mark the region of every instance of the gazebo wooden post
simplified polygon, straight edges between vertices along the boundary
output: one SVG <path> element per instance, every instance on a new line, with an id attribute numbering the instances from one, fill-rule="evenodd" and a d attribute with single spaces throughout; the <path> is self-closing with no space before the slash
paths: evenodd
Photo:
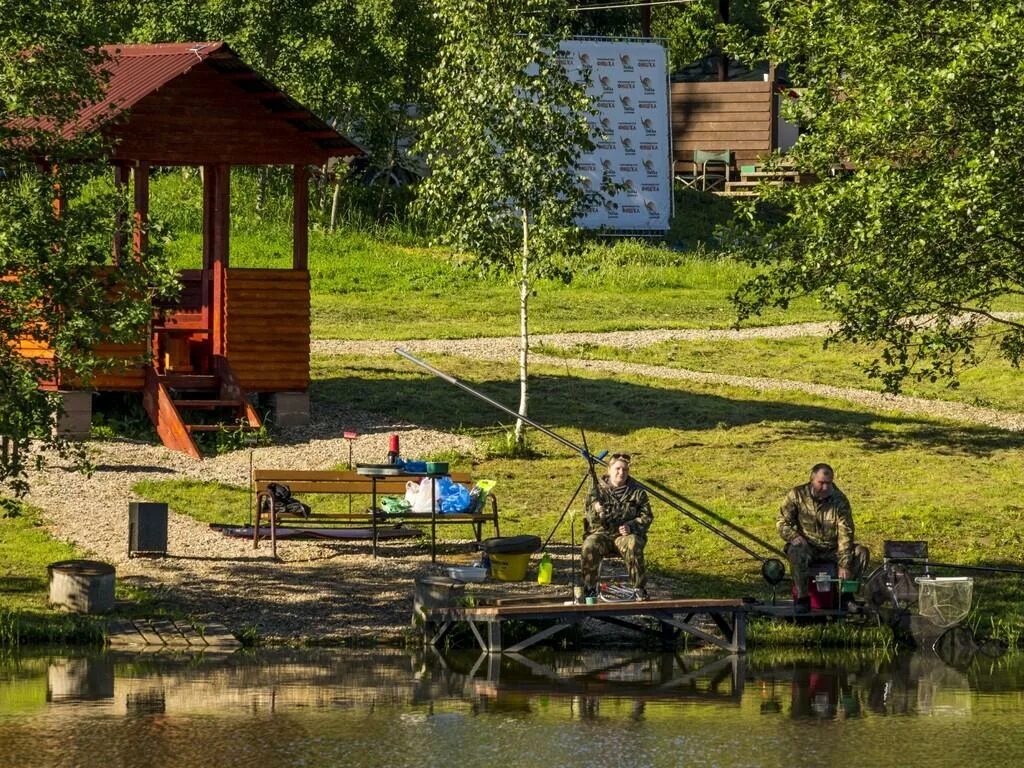
<path id="1" fill-rule="evenodd" d="M 212 354 L 221 356 L 226 354 L 225 322 L 226 290 L 226 271 L 229 264 L 230 192 L 230 164 L 217 164 L 212 167 L 214 172 L 212 221 L 213 227 L 211 248 L 212 268 L 212 296 L 211 309 L 212 315 L 210 327 L 212 338 Z"/>
<path id="2" fill-rule="evenodd" d="M 293 270 L 297 272 L 308 272 L 309 177 L 308 166 L 304 164 L 294 164 L 293 172 Z M 278 425 L 285 426 L 309 424 L 310 402 L 308 390 L 299 391 L 275 391 L 272 396 L 272 405 Z"/>
<path id="3" fill-rule="evenodd" d="M 115 233 L 112 246 L 113 250 L 112 256 L 114 265 L 120 264 L 124 254 L 125 236 L 124 232 L 125 220 L 124 214 L 119 210 L 116 214 L 115 227 Z M 122 191 L 128 183 L 129 179 L 129 168 L 122 162 L 116 162 L 114 165 L 114 183 L 118 191 Z"/>
<path id="4" fill-rule="evenodd" d="M 149 196 L 149 162 L 139 161 L 134 169 L 134 200 L 133 223 L 133 254 L 137 259 L 142 256 L 148 245 L 148 218 Z"/>
<path id="5" fill-rule="evenodd" d="M 308 269 L 308 231 L 309 209 L 309 190 L 308 185 L 309 173 L 306 165 L 298 164 L 293 167 L 293 269 L 304 271 Z"/>

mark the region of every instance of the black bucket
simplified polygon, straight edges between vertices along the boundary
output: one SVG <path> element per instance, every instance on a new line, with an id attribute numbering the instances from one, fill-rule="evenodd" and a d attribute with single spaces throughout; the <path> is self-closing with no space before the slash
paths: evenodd
<path id="1" fill-rule="evenodd" d="M 520 535 L 511 537 L 494 537 L 486 539 L 480 542 L 480 549 L 490 554 L 530 554 L 537 551 L 541 548 L 541 538 L 533 535 Z"/>

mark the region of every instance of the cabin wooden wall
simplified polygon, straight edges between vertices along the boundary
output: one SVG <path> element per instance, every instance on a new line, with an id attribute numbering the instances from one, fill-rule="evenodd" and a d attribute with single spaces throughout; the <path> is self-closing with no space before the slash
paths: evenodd
<path id="1" fill-rule="evenodd" d="M 310 280 L 308 271 L 277 269 L 250 269 L 228 268 L 226 282 L 226 356 L 242 387 L 249 391 L 306 391 L 310 382 Z"/>
<path id="2" fill-rule="evenodd" d="M 691 82 L 671 84 L 672 133 L 674 158 L 678 171 L 691 171 L 694 150 L 698 149 L 711 151 L 732 150 L 735 170 L 741 165 L 753 163 L 773 150 L 774 91 L 771 83 L 762 81 L 730 81 L 726 82 Z"/>
<path id="3" fill-rule="evenodd" d="M 144 383 L 144 367 L 140 360 L 144 361 L 147 350 L 146 340 L 142 337 L 138 342 L 117 344 L 110 343 L 97 345 L 94 350 L 97 355 L 115 360 L 123 360 L 127 363 L 122 366 L 117 366 L 95 375 L 88 388 L 104 391 L 115 390 L 126 390 L 131 391 L 142 390 Z M 23 357 L 36 360 L 49 366 L 53 374 L 48 378 L 39 382 L 40 389 L 50 391 L 61 389 L 78 389 L 82 384 L 66 371 L 57 371 L 54 367 L 54 351 L 46 344 L 26 336 L 15 340 L 14 350 Z"/>

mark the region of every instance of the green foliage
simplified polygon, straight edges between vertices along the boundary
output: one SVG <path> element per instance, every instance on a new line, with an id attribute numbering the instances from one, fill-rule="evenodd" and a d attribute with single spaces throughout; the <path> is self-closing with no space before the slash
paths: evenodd
<path id="1" fill-rule="evenodd" d="M 426 118 L 420 146 L 433 172 L 420 188 L 420 207 L 426 218 L 437 226 L 442 240 L 475 260 L 482 268 L 517 274 L 526 267 L 524 278 L 558 273 L 559 257 L 568 253 L 579 233 L 572 220 L 591 203 L 573 168 L 581 151 L 592 146 L 586 118 L 593 108 L 583 86 L 570 81 L 558 57 L 559 30 L 549 28 L 550 18 L 562 5 L 556 0 L 512 0 L 499 6 L 443 0 L 437 7 L 444 26 L 440 59 L 427 84 L 436 105 Z"/>
<path id="2" fill-rule="evenodd" d="M 676 189 L 675 194 L 675 212 L 665 237 L 666 241 L 684 250 L 699 250 L 703 248 L 717 250 L 721 247 L 718 230 L 728 224 L 732 217 L 734 205 L 732 200 L 719 195 L 691 189 Z"/>
<path id="3" fill-rule="evenodd" d="M 149 295 L 169 289 L 170 276 L 151 253 L 140 259 L 127 259 L 115 270 L 109 269 L 115 214 L 127 212 L 128 199 L 109 184 L 82 193 L 97 176 L 110 175 L 104 164 L 79 161 L 105 155 L 101 138 L 71 127 L 79 110 L 98 97 L 102 87 L 97 44 L 107 32 L 105 5 L 86 1 L 72 8 L 29 0 L 10 13 L 0 14 L 0 122 L 0 154 L 6 177 L 0 184 L 0 390 L 5 394 L 0 400 L 0 484 L 20 494 L 27 490 L 24 460 L 31 438 L 41 440 L 40 460 L 51 452 L 82 459 L 84 454 L 52 435 L 51 425 L 58 401 L 37 389 L 37 382 L 53 379 L 58 364 L 62 380 L 87 381 L 93 372 L 110 363 L 93 352 L 100 343 L 136 340 L 149 318 Z M 33 356 L 23 358 L 13 347 L 16 339 L 26 340 Z M 68 202 L 58 217 L 54 210 L 55 190 Z"/>
<path id="4" fill-rule="evenodd" d="M 489 459 L 522 459 L 535 458 L 540 455 L 530 446 L 528 439 L 518 440 L 514 431 L 508 430 L 502 430 L 487 439 L 484 448 L 484 454 Z"/>
<path id="5" fill-rule="evenodd" d="M 790 65 L 791 78 L 802 90 L 789 115 L 806 129 L 788 156 L 790 163 L 820 178 L 817 184 L 765 190 L 761 203 L 744 205 L 737 231 L 737 252 L 765 270 L 736 294 L 741 318 L 813 293 L 841 319 L 836 337 L 882 344 L 870 370 L 893 392 L 910 376 L 931 380 L 955 378 L 959 369 L 976 361 L 978 341 L 997 344 L 1002 354 L 1017 367 L 1024 358 L 1024 323 L 992 314 L 1001 297 L 1024 295 L 1024 244 L 1022 196 L 1015 194 L 1024 165 L 1024 79 L 1018 53 L 1024 41 L 1024 8 L 1018 4 L 981 5 L 973 0 L 887 2 L 883 0 L 819 1 L 766 3 L 771 30 L 755 54 Z M 757 215 L 757 205 L 777 207 L 786 217 L 776 225 Z"/>
<path id="6" fill-rule="evenodd" d="M 144 409 L 141 396 L 137 393 L 104 392 L 94 396 L 90 436 L 95 439 L 125 438 L 143 440 L 152 442 L 158 439 L 152 422 Z"/>
<path id="7" fill-rule="evenodd" d="M 420 147 L 432 172 L 420 185 L 420 212 L 435 226 L 442 241 L 485 272 L 515 274 L 518 280 L 521 352 L 519 413 L 526 416 L 528 400 L 528 303 L 538 277 L 569 277 L 568 260 L 580 245 L 580 231 L 574 220 L 593 203 L 593 195 L 584 188 L 574 168 L 581 152 L 593 146 L 587 119 L 593 109 L 585 85 L 571 81 L 559 55 L 558 44 L 568 33 L 554 24 L 554 17 L 565 8 L 562 0 L 509 0 L 496 4 L 481 1 L 439 0 L 436 8 L 442 27 L 440 56 L 427 84 L 435 109 L 425 118 Z M 517 422 L 516 441 L 523 440 L 523 421 Z"/>
<path id="8" fill-rule="evenodd" d="M 763 29 L 763 20 L 760 13 L 759 0 L 731 0 L 726 4 L 729 15 L 727 24 L 720 15 L 721 0 L 695 0 L 688 2 L 655 9 L 652 15 L 652 35 L 666 38 L 671 56 L 671 71 L 675 71 L 699 59 L 722 52 L 737 53 L 743 51 L 743 43 L 752 35 Z"/>

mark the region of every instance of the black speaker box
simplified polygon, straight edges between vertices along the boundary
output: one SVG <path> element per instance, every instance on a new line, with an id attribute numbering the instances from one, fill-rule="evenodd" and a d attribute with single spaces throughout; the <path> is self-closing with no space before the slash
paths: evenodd
<path id="1" fill-rule="evenodd" d="M 128 554 L 130 558 L 137 554 L 166 555 L 167 549 L 167 537 L 168 505 L 163 503 L 129 502 L 129 539 Z"/>

